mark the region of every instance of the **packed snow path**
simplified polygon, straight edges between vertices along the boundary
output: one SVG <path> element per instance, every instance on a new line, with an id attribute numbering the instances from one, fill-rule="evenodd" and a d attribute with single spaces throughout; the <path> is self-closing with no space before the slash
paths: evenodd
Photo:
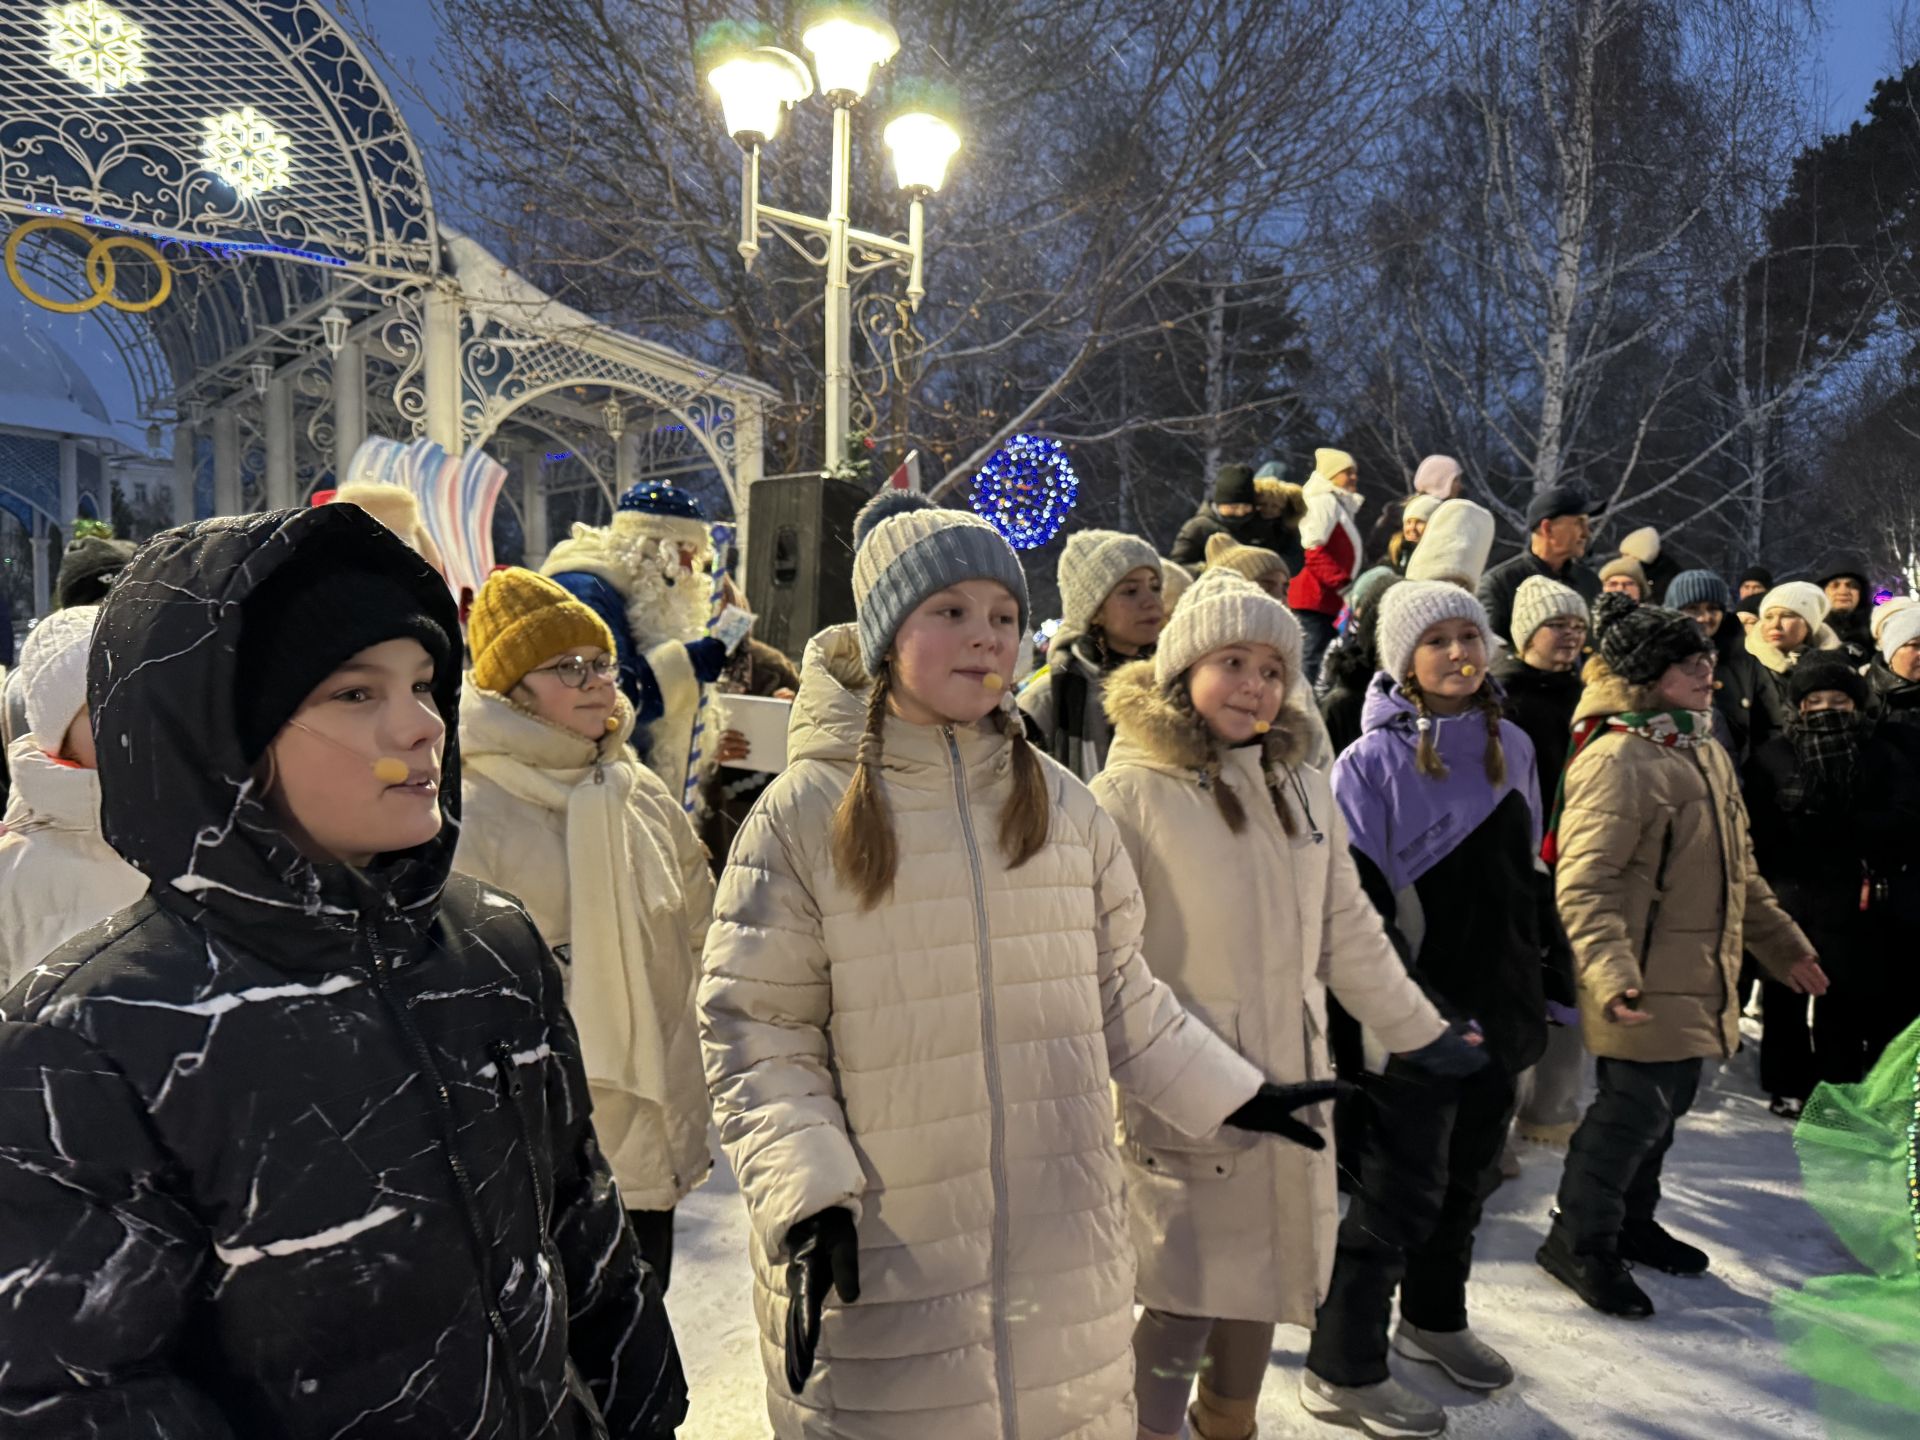
<path id="1" fill-rule="evenodd" d="M 1472 1298 L 1476 1330 L 1515 1364 L 1520 1379 L 1490 1399 L 1459 1390 L 1433 1369 L 1393 1358 L 1396 1375 L 1450 1410 L 1449 1436 L 1513 1440 L 1740 1440 L 1824 1436 L 1808 1381 L 1786 1368 L 1773 1329 L 1769 1303 L 1777 1288 L 1854 1266 L 1818 1216 L 1802 1200 L 1789 1123 L 1770 1114 L 1753 1076 L 1753 1048 L 1708 1078 L 1668 1161 L 1661 1218 L 1676 1234 L 1710 1251 L 1714 1272 L 1691 1280 L 1637 1271 L 1658 1312 L 1649 1322 L 1627 1322 L 1600 1317 L 1536 1267 L 1532 1256 L 1546 1226 L 1562 1153 L 1527 1145 L 1524 1176 L 1495 1192 L 1480 1230 Z M 725 1163 L 680 1209 L 671 1311 L 692 1389 L 692 1411 L 681 1433 L 693 1440 L 742 1440 L 769 1435 L 751 1305 L 745 1213 Z M 1260 1412 L 1260 1440 L 1351 1435 L 1304 1415 L 1294 1393 L 1308 1338 L 1303 1330 L 1280 1329 Z"/>

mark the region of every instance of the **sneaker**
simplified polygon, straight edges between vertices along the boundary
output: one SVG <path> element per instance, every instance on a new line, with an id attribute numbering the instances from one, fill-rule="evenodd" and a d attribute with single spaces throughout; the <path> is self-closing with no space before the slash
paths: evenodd
<path id="1" fill-rule="evenodd" d="M 1335 1385 L 1307 1370 L 1302 1375 L 1299 1396 L 1303 1409 L 1321 1420 L 1359 1430 L 1371 1437 L 1431 1437 L 1446 1432 L 1446 1412 L 1391 1378 L 1374 1384 L 1352 1387 Z"/>
<path id="2" fill-rule="evenodd" d="M 1620 1237 L 1619 1250 L 1622 1259 L 1676 1276 L 1695 1276 L 1707 1273 L 1711 1260 L 1706 1252 L 1674 1237 L 1654 1219 L 1639 1221 L 1627 1220 Z"/>
<path id="3" fill-rule="evenodd" d="M 1783 1118 L 1795 1120 L 1800 1119 L 1804 1106 L 1804 1101 L 1794 1097 L 1774 1096 L 1769 1107 L 1772 1113 Z"/>
<path id="4" fill-rule="evenodd" d="M 1602 1313 L 1629 1319 L 1645 1319 L 1655 1312 L 1651 1301 L 1630 1275 L 1627 1265 L 1616 1251 L 1575 1252 L 1564 1232 L 1556 1226 L 1536 1253 L 1537 1261 L 1547 1272 L 1576 1292 L 1589 1306 Z"/>
<path id="5" fill-rule="evenodd" d="M 1468 1389 L 1488 1391 L 1502 1388 L 1512 1383 L 1515 1377 L 1512 1366 L 1496 1351 L 1477 1338 L 1469 1328 L 1451 1332 L 1428 1331 L 1412 1325 L 1402 1319 L 1392 1339 L 1392 1350 L 1411 1360 L 1438 1365 L 1456 1384 Z"/>

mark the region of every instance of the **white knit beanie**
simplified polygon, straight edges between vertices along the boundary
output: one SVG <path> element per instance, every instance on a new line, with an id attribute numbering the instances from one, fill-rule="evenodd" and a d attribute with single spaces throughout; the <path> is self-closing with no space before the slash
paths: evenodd
<path id="1" fill-rule="evenodd" d="M 1450 580 L 1477 587 L 1490 555 L 1496 529 L 1494 515 L 1470 500 L 1458 498 L 1443 502 L 1433 514 L 1407 568 L 1407 578 L 1415 580 Z"/>
<path id="2" fill-rule="evenodd" d="M 1218 567 L 1206 570 L 1185 593 L 1178 608 L 1160 636 L 1154 658 L 1156 682 L 1165 688 L 1205 655 L 1230 644 L 1267 644 L 1281 655 L 1289 688 L 1296 684 L 1301 674 L 1302 636 L 1297 620 L 1282 603 L 1233 570 Z"/>
<path id="3" fill-rule="evenodd" d="M 1328 447 L 1315 449 L 1315 465 L 1314 474 L 1329 481 L 1349 469 L 1357 469 L 1356 463 L 1349 452 Z"/>
<path id="4" fill-rule="evenodd" d="M 1058 633 L 1071 637 L 1087 633 L 1108 596 L 1130 570 L 1145 567 L 1162 574 L 1162 562 L 1151 544 L 1136 536 L 1112 530 L 1087 529 L 1068 535 L 1056 569 L 1063 613 Z"/>
<path id="5" fill-rule="evenodd" d="M 1471 620 L 1481 632 L 1490 649 L 1493 643 L 1489 623 L 1483 607 L 1471 592 L 1449 583 L 1408 579 L 1390 588 L 1382 599 L 1376 627 L 1377 649 L 1381 669 L 1397 682 L 1405 679 L 1411 670 L 1411 659 L 1422 635 L 1432 626 L 1450 619 Z"/>
<path id="6" fill-rule="evenodd" d="M 1920 599 L 1910 596 L 1894 596 L 1873 610 L 1870 622 L 1872 637 L 1877 645 L 1880 641 L 1883 629 L 1894 615 L 1906 610 L 1920 608 Z"/>
<path id="7" fill-rule="evenodd" d="M 88 652 L 99 606 L 81 606 L 58 611 L 36 625 L 24 642 L 20 658 L 28 730 L 43 751 L 57 754 L 73 721 L 86 704 Z"/>
<path id="8" fill-rule="evenodd" d="M 1444 502 L 1440 497 L 1426 493 L 1420 493 L 1408 500 L 1403 507 L 1403 520 L 1410 519 L 1428 521 Z"/>
<path id="9" fill-rule="evenodd" d="M 1583 597 L 1569 586 L 1542 575 L 1533 575 L 1525 579 L 1517 590 L 1513 604 L 1511 636 L 1515 655 L 1522 655 L 1537 631 L 1551 620 L 1564 616 L 1590 623 L 1589 609 Z"/>
<path id="10" fill-rule="evenodd" d="M 1661 552 L 1661 541 L 1659 533 L 1654 527 L 1648 526 L 1629 533 L 1620 541 L 1620 552 L 1622 556 L 1638 561 L 1642 566 L 1650 566 L 1659 559 Z"/>
<path id="11" fill-rule="evenodd" d="M 1763 619 L 1771 609 L 1785 609 L 1803 619 L 1812 631 L 1818 631 L 1830 612 L 1830 603 L 1821 587 L 1805 581 L 1793 581 L 1777 585 L 1762 598 L 1759 614 Z"/>
<path id="12" fill-rule="evenodd" d="M 1896 652 L 1908 643 L 1920 638 L 1920 604 L 1909 602 L 1886 617 L 1884 623 L 1879 623 L 1878 642 L 1883 660 L 1890 665 Z"/>

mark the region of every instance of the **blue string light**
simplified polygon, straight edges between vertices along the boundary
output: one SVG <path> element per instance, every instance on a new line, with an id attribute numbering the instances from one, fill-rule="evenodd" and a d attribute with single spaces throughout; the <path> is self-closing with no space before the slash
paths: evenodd
<path id="1" fill-rule="evenodd" d="M 971 507 L 1020 551 L 1046 545 L 1060 529 L 1077 500 L 1079 480 L 1060 442 L 1043 437 L 1018 433 L 990 457 L 973 481 Z"/>

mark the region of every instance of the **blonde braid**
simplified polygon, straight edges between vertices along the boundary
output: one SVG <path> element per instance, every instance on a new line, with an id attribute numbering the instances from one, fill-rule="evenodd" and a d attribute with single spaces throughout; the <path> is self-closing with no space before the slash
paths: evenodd
<path id="1" fill-rule="evenodd" d="M 1237 835 L 1244 831 L 1246 820 L 1245 810 L 1238 797 L 1222 779 L 1222 768 L 1217 741 L 1193 704 L 1188 684 L 1188 671 L 1170 683 L 1165 693 L 1171 704 L 1194 728 L 1197 737 L 1205 747 L 1208 758 L 1200 771 L 1201 785 L 1212 793 L 1215 803 L 1231 832 Z"/>
<path id="2" fill-rule="evenodd" d="M 863 909 L 871 909 L 892 890 L 897 866 L 897 839 L 881 777 L 884 730 L 891 684 L 890 673 L 884 666 L 870 688 L 865 726 L 856 756 L 854 776 L 836 811 L 832 835 L 832 853 L 836 872 L 861 900 Z"/>
<path id="3" fill-rule="evenodd" d="M 1482 710 L 1487 730 L 1485 773 L 1490 783 L 1497 789 L 1504 786 L 1507 773 L 1501 734 L 1501 706 L 1484 683 L 1475 694 L 1475 703 Z"/>
<path id="4" fill-rule="evenodd" d="M 993 713 L 1001 734 L 1008 739 L 1011 749 L 1012 788 L 1000 814 L 999 843 L 1010 868 L 1019 868 L 1046 846 L 1050 832 L 1052 802 L 1044 768 L 1027 735 L 1024 721 L 1012 703 L 1001 703 Z"/>

